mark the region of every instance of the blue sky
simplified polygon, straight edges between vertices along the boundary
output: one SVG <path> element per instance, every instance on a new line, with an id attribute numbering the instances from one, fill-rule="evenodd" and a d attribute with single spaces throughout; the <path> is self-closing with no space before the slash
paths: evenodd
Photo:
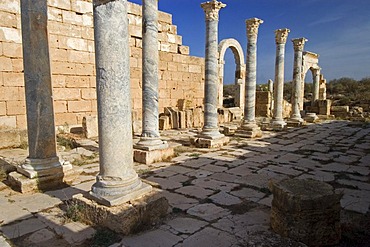
<path id="1" fill-rule="evenodd" d="M 306 37 L 308 41 L 305 46 L 305 50 L 320 54 L 319 64 L 326 79 L 330 80 L 342 77 L 348 77 L 359 79 L 370 76 L 370 0 L 241 0 L 223 0 L 227 7 L 220 11 L 219 32 L 219 41 L 226 38 L 234 38 L 239 41 L 246 53 L 246 33 L 245 20 L 254 17 L 264 20 L 259 29 L 257 67 L 257 83 L 266 83 L 268 79 L 274 79 L 275 47 L 274 30 L 281 28 L 287 28 L 291 30 L 286 47 L 285 64 L 285 81 L 292 80 L 293 62 L 293 48 L 291 38 Z M 173 15 L 173 23 L 178 26 L 178 34 L 183 35 L 183 44 L 190 46 L 190 55 L 205 57 L 205 22 L 204 13 L 200 6 L 203 1 L 199 0 L 159 0 L 159 9 Z M 232 52 L 228 49 L 225 59 L 225 83 L 233 82 L 235 66 Z M 305 80 L 310 81 L 312 77 L 309 72 Z M 141 4 L 141 0 L 132 0 L 132 2 Z"/>

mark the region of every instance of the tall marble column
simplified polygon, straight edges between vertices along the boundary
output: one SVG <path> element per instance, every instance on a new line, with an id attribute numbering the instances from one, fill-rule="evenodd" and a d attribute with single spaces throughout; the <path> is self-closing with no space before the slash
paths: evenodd
<path id="1" fill-rule="evenodd" d="M 291 30 L 284 28 L 286 29 L 279 29 L 275 31 L 276 52 L 275 69 L 274 97 L 274 111 L 273 115 L 272 128 L 275 130 L 281 130 L 285 128 L 286 124 L 283 118 L 283 99 L 284 77 L 284 68 L 285 46 L 289 31 Z"/>
<path id="2" fill-rule="evenodd" d="M 292 40 L 294 48 L 294 60 L 293 81 L 292 103 L 292 113 L 290 119 L 290 121 L 295 122 L 302 123 L 303 119 L 301 118 L 300 109 L 300 105 L 299 101 L 302 88 L 302 79 L 301 75 L 303 67 L 302 62 L 304 45 L 307 40 L 308 39 L 302 38 L 298 38 Z"/>
<path id="3" fill-rule="evenodd" d="M 59 173 L 63 173 L 63 170 L 72 168 L 70 164 L 63 166 L 57 157 L 55 131 L 50 64 L 47 25 L 47 0 L 21 0 L 21 7 L 22 41 L 23 47 L 23 57 L 25 84 L 26 103 L 29 155 L 25 164 L 18 167 L 17 171 L 30 178 L 49 176 L 55 176 Z"/>
<path id="4" fill-rule="evenodd" d="M 313 89 L 312 100 L 311 105 L 313 106 L 318 99 L 319 101 L 320 85 L 320 68 L 316 69 L 314 69 L 312 73 L 313 75 Z"/>
<path id="5" fill-rule="evenodd" d="M 136 198 L 151 190 L 150 186 L 143 183 L 142 182 L 133 168 L 133 151 L 130 84 L 129 45 L 129 39 L 127 9 L 127 0 L 94 0 L 93 4 L 96 70 L 99 141 L 99 154 L 100 170 L 90 192 L 93 198 L 104 205 L 111 206 L 120 204 Z"/>
<path id="6" fill-rule="evenodd" d="M 271 98 L 270 106 L 269 115 L 271 117 L 273 116 L 274 106 L 274 91 L 273 86 L 274 88 L 274 84 L 273 80 L 269 79 L 268 82 L 268 91 L 270 92 Z"/>
<path id="7" fill-rule="evenodd" d="M 142 78 L 143 82 L 142 93 L 142 134 L 139 142 L 134 147 L 138 149 L 148 150 L 163 149 L 168 147 L 168 144 L 160 139 L 159 128 L 158 90 L 158 83 L 159 79 L 158 72 L 159 55 L 158 48 L 158 0 L 144 0 L 142 7 L 143 24 L 142 27 L 143 40 L 142 55 Z"/>
<path id="8" fill-rule="evenodd" d="M 201 5 L 205 13 L 206 23 L 206 43 L 205 66 L 205 87 L 204 94 L 205 92 L 204 107 L 204 126 L 201 133 L 196 137 L 198 138 L 195 144 L 206 147 L 213 147 L 212 141 L 206 141 L 209 140 L 215 140 L 219 139 L 225 140 L 224 135 L 219 132 L 218 121 L 218 111 L 217 113 L 218 103 L 219 69 L 218 62 L 218 31 L 219 11 L 227 5 L 215 0 L 203 3 Z M 209 144 L 201 145 L 202 139 Z"/>
<path id="9" fill-rule="evenodd" d="M 262 133 L 255 120 L 256 94 L 256 86 L 257 52 L 257 39 L 259 26 L 263 23 L 263 20 L 256 18 L 253 18 L 246 20 L 247 34 L 248 43 L 247 47 L 246 70 L 246 83 L 245 88 L 246 90 L 244 112 L 244 119 L 242 124 L 240 128 L 236 131 L 236 135 L 243 137 L 251 138 L 261 136 Z"/>

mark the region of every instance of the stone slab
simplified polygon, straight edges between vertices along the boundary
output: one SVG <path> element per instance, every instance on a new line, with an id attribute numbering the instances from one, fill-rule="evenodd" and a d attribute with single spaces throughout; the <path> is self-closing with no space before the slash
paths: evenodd
<path id="1" fill-rule="evenodd" d="M 174 157 L 175 153 L 173 147 L 166 147 L 168 148 L 152 150 L 148 151 L 149 150 L 134 149 L 134 161 L 139 163 L 146 164 L 150 164 L 163 161 L 168 159 Z"/>
<path id="2" fill-rule="evenodd" d="M 173 219 L 167 223 L 165 223 L 176 231 L 185 234 L 192 234 L 194 233 L 208 224 L 207 222 L 195 219 L 182 217 L 178 217 L 178 218 Z"/>
<path id="3" fill-rule="evenodd" d="M 8 181 L 10 185 L 13 189 L 22 193 L 29 193 L 37 191 L 46 191 L 55 189 L 60 188 L 72 183 L 73 180 L 77 178 L 83 169 L 74 167 L 73 169 L 65 171 L 64 173 L 60 173 L 53 175 L 33 178 L 31 179 L 17 172 L 11 172 L 8 176 Z"/>
<path id="4" fill-rule="evenodd" d="M 182 238 L 171 233 L 160 229 L 156 229 L 158 230 L 151 231 L 138 235 L 128 237 L 123 239 L 119 246 L 130 247 L 134 247 L 138 246 L 143 247 L 150 247 L 154 246 L 163 247 L 172 247 L 182 240 Z"/>
<path id="5" fill-rule="evenodd" d="M 74 196 L 73 201 L 81 206 L 83 220 L 93 225 L 97 225 L 111 229 L 111 230 L 121 234 L 127 235 L 136 231 L 139 229 L 147 227 L 161 220 L 165 216 L 167 215 L 168 207 L 169 206 L 168 201 L 161 192 L 160 190 L 151 190 L 153 191 L 140 198 L 132 201 L 129 203 L 125 203 L 117 206 L 109 207 L 96 203 L 96 202 L 85 197 L 81 194 Z"/>
<path id="6" fill-rule="evenodd" d="M 4 235 L 6 237 L 9 239 L 14 239 L 39 230 L 45 228 L 46 228 L 46 226 L 43 222 L 36 218 L 32 218 L 13 224 L 0 227 L 0 230 Z"/>
<path id="7" fill-rule="evenodd" d="M 190 141 L 192 145 L 194 145 L 199 148 L 219 148 L 225 145 L 230 141 L 229 137 L 221 136 L 223 137 L 221 137 L 217 139 L 209 139 L 198 137 L 190 137 Z"/>

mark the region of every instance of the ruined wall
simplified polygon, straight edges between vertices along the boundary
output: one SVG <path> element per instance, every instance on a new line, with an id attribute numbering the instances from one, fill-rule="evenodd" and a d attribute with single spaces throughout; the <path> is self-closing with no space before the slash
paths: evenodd
<path id="1" fill-rule="evenodd" d="M 62 125 L 66 122 L 70 125 L 81 124 L 83 116 L 96 115 L 95 67 L 92 4 L 92 0 L 48 0 L 48 26 L 55 116 L 56 125 Z M 176 107 L 180 99 L 187 99 L 194 107 L 203 105 L 204 89 L 204 59 L 196 57 L 189 56 L 189 47 L 182 45 L 182 37 L 177 34 L 177 27 L 172 24 L 172 15 L 163 12 L 159 12 L 160 65 L 159 102 L 160 112 L 164 112 L 164 107 Z M 20 0 L 0 1 L 0 127 L 8 127 L 26 129 L 25 103 L 21 35 Z M 129 31 L 131 35 L 130 42 L 131 82 L 132 106 L 135 118 L 141 118 L 141 89 L 142 85 L 141 76 L 142 57 L 141 6 L 129 2 Z"/>

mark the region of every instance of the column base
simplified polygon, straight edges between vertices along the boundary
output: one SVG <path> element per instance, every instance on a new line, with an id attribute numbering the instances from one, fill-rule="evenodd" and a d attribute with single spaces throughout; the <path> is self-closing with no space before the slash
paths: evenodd
<path id="1" fill-rule="evenodd" d="M 162 139 L 157 138 L 145 137 L 141 137 L 138 143 L 134 144 L 134 148 L 137 149 L 149 151 L 164 149 L 168 148 L 168 143 L 165 141 L 160 140 Z"/>
<path id="2" fill-rule="evenodd" d="M 78 168 L 74 167 L 72 169 L 72 165 L 68 163 L 67 165 L 62 165 L 62 167 L 57 170 L 54 169 L 54 174 L 37 177 L 30 178 L 17 171 L 9 173 L 7 181 L 11 188 L 22 193 L 27 193 L 41 191 L 45 191 L 52 190 L 64 187 L 72 183 L 82 172 L 82 168 Z"/>
<path id="3" fill-rule="evenodd" d="M 124 203 L 114 207 L 108 207 L 104 205 L 101 205 L 90 199 L 88 194 L 85 198 L 82 194 L 75 195 L 72 200 L 78 205 L 81 213 L 82 220 L 87 222 L 93 225 L 97 225 L 108 228 L 113 231 L 124 235 L 128 235 L 136 232 L 140 229 L 144 229 L 147 227 L 151 227 L 162 220 L 167 214 L 169 206 L 168 200 L 157 190 L 154 189 L 141 198 L 131 198 L 129 203 Z"/>
<path id="4" fill-rule="evenodd" d="M 300 118 L 301 119 L 289 119 L 287 122 L 287 126 L 290 127 L 300 127 L 304 125 L 305 123 L 305 121 L 304 120 Z"/>
<path id="5" fill-rule="evenodd" d="M 279 122 L 279 120 L 277 121 L 273 121 L 271 124 L 271 128 L 275 131 L 281 131 L 286 129 L 287 127 L 287 123 L 285 121 L 281 120 Z"/>
<path id="6" fill-rule="evenodd" d="M 313 123 L 318 122 L 319 119 L 317 115 L 315 114 L 317 113 L 307 113 L 305 117 L 304 116 L 304 120 L 310 123 Z"/>
<path id="7" fill-rule="evenodd" d="M 191 144 L 199 148 L 219 148 L 225 145 L 229 142 L 229 137 L 226 137 L 222 134 L 221 134 L 216 138 L 211 138 L 208 136 L 204 136 L 200 134 L 200 135 L 195 136 L 190 138 L 190 140 Z"/>
<path id="8" fill-rule="evenodd" d="M 235 135 L 236 136 L 244 138 L 251 138 L 262 137 L 262 132 L 260 128 L 255 122 L 250 122 L 252 123 L 244 123 L 236 130 Z"/>
<path id="9" fill-rule="evenodd" d="M 126 202 L 137 199 L 143 196 L 148 193 L 152 191 L 152 186 L 148 184 L 142 183 L 140 180 L 140 185 L 135 187 L 131 190 L 128 190 L 127 193 L 117 194 L 119 193 L 112 193 L 112 195 L 108 195 L 108 193 L 105 193 L 105 195 L 98 194 L 92 191 L 89 192 L 89 195 L 85 195 L 90 199 L 94 200 L 100 204 L 110 207 L 115 206 L 126 203 Z M 114 187 L 113 190 L 115 189 Z"/>
<path id="10" fill-rule="evenodd" d="M 150 150 L 134 149 L 134 161 L 139 163 L 146 164 L 150 164 L 163 161 L 164 160 L 171 158 L 175 156 L 174 148 L 173 147 L 169 147 L 167 143 L 165 147 L 164 145 L 163 148 L 159 149 Z"/>
<path id="11" fill-rule="evenodd" d="M 235 125 L 231 126 L 226 126 L 222 127 L 224 128 L 223 134 L 224 132 L 224 135 L 229 136 L 233 136 L 238 127 Z"/>

